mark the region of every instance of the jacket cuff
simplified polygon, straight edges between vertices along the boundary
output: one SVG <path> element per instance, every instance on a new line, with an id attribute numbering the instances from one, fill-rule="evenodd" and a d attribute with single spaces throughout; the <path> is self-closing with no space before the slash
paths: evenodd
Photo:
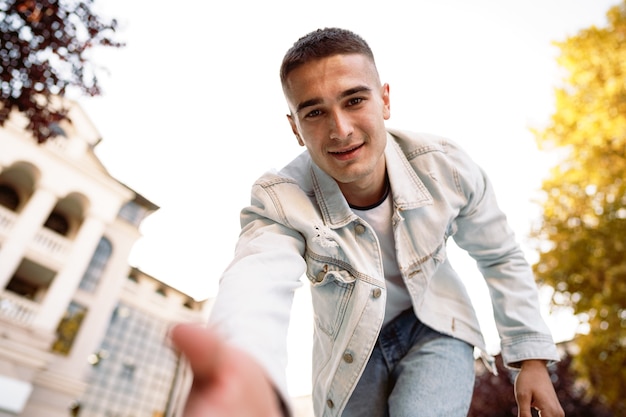
<path id="1" fill-rule="evenodd" d="M 522 361 L 534 359 L 544 360 L 550 365 L 559 361 L 560 359 L 556 346 L 551 336 L 542 334 L 533 333 L 520 335 L 510 338 L 502 339 L 501 344 L 503 361 L 506 367 L 514 369 L 520 369 Z"/>

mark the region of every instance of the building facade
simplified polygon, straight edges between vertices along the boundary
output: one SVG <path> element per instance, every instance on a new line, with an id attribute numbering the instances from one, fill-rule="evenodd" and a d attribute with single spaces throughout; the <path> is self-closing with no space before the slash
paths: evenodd
<path id="1" fill-rule="evenodd" d="M 157 210 L 157 206 L 111 176 L 95 155 L 94 149 L 100 140 L 98 133 L 80 107 L 72 104 L 69 115 L 71 121 L 52 126 L 62 135 L 40 146 L 23 129 L 25 121 L 15 114 L 0 130 L 0 416 L 54 417 L 69 416 L 174 416 L 190 377 L 168 344 L 167 329 L 172 322 L 205 320 L 207 303 L 197 301 L 128 265 L 130 250 L 140 236 L 139 227 L 144 218 Z"/>
<path id="2" fill-rule="evenodd" d="M 205 303 L 192 300 L 184 294 L 166 285 L 137 269 L 132 268 L 111 316 L 105 335 L 98 349 L 87 358 L 91 366 L 86 378 L 87 388 L 75 405 L 80 411 L 80 417 L 120 417 L 141 416 L 152 417 L 179 416 L 191 379 L 185 364 L 170 346 L 168 332 L 173 322 L 196 322 L 204 319 L 199 313 Z"/>

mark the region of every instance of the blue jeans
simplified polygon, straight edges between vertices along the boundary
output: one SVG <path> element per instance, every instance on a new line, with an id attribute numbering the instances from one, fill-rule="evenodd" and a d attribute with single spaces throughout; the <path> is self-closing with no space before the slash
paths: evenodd
<path id="1" fill-rule="evenodd" d="M 473 347 L 463 341 L 442 334 L 421 323 L 416 317 L 411 308 L 388 323 L 382 330 L 365 370 L 342 415 L 344 417 L 466 417 L 472 398 L 474 380 L 474 368 Z"/>

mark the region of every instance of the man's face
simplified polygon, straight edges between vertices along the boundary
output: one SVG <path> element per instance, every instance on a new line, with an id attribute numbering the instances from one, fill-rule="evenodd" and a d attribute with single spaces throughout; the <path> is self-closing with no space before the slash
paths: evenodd
<path id="1" fill-rule="evenodd" d="M 290 72 L 286 81 L 286 96 L 291 113 L 288 118 L 300 145 L 306 146 L 314 162 L 337 181 L 344 192 L 366 192 L 372 188 L 381 187 L 384 181 L 385 171 L 384 149 L 386 144 L 386 132 L 384 122 L 390 117 L 389 88 L 387 84 L 381 85 L 374 63 L 362 54 L 346 54 L 323 58 L 303 65 Z"/>

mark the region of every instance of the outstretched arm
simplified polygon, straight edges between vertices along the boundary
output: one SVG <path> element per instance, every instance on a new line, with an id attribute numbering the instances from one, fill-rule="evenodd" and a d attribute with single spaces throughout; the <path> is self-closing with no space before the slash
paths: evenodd
<path id="1" fill-rule="evenodd" d="M 540 417 L 564 417 L 564 412 L 559 402 L 547 369 L 544 361 L 540 360 L 528 360 L 523 362 L 519 373 L 515 382 L 515 395 L 518 406 L 518 417 L 531 417 L 531 408 L 537 409 L 540 413 Z"/>
<path id="2" fill-rule="evenodd" d="M 227 345 L 218 335 L 206 328 L 195 325 L 181 324 L 173 328 L 171 335 L 174 344 L 186 358 L 193 372 L 194 378 L 184 412 L 184 417 L 278 417 L 282 416 L 279 398 L 264 371 L 257 362 L 246 353 Z"/>

